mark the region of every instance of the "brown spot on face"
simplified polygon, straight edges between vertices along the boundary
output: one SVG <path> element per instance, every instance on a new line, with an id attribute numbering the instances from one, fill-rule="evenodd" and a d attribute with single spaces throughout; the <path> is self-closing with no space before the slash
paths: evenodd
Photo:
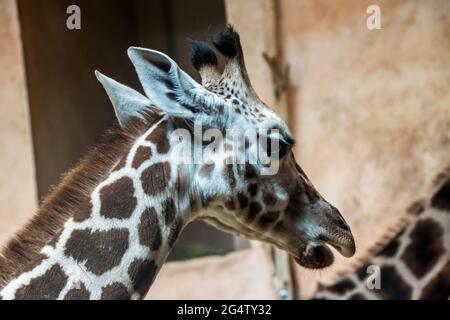
<path id="1" fill-rule="evenodd" d="M 442 255 L 445 254 L 445 249 L 442 242 L 443 232 L 441 227 L 431 219 L 426 219 L 428 220 L 419 221 L 410 235 L 411 241 L 404 251 L 401 258 L 416 277 L 421 278 L 427 274 L 433 267 Z"/>
<path id="2" fill-rule="evenodd" d="M 81 283 L 79 287 L 80 288 L 74 288 L 68 291 L 64 298 L 64 300 L 89 300 L 90 298 L 90 294 L 83 283 Z"/>
<path id="3" fill-rule="evenodd" d="M 344 294 L 349 291 L 353 290 L 355 287 L 355 285 L 351 279 L 346 278 L 342 280 L 341 280 L 334 285 L 329 287 L 328 290 L 333 293 L 340 294 L 340 295 Z"/>
<path id="4" fill-rule="evenodd" d="M 261 216 L 259 220 L 259 223 L 264 226 L 270 225 L 276 222 L 280 217 L 280 212 L 276 211 L 268 211 Z"/>
<path id="5" fill-rule="evenodd" d="M 130 300 L 131 298 L 127 288 L 122 284 L 120 283 L 112 283 L 103 288 L 102 291 L 101 300 Z"/>
<path id="6" fill-rule="evenodd" d="M 186 175 L 186 172 L 185 165 L 181 164 L 177 166 L 177 171 L 175 185 L 175 189 L 178 195 L 182 197 L 184 197 L 189 191 L 189 186 L 188 179 Z"/>
<path id="7" fill-rule="evenodd" d="M 90 230 L 74 230 L 71 236 L 67 241 L 64 253 L 68 256 L 70 256 L 80 263 L 84 263 L 88 270 L 97 275 L 100 275 L 118 265 L 120 262 L 128 247 L 128 231 L 124 229 L 120 229 L 116 230 L 91 232 Z"/>
<path id="8" fill-rule="evenodd" d="M 253 219 L 261 212 L 262 208 L 260 204 L 256 202 L 251 202 L 249 207 L 248 216 L 249 214 L 249 219 Z"/>
<path id="9" fill-rule="evenodd" d="M 250 184 L 248 188 L 248 191 L 251 197 L 252 195 L 252 197 L 256 196 L 258 188 L 257 184 Z"/>
<path id="10" fill-rule="evenodd" d="M 211 164 L 205 164 L 200 168 L 199 172 L 199 176 L 201 177 L 205 177 L 211 174 L 211 173 L 214 169 L 215 165 L 214 163 L 209 163 Z"/>
<path id="11" fill-rule="evenodd" d="M 134 189 L 133 182 L 129 177 L 124 177 L 102 188 L 100 192 L 100 199 L 101 203 L 100 214 L 106 218 L 110 218 L 125 219 L 130 217 L 135 208 L 137 204 L 137 200 L 134 195 Z"/>
<path id="12" fill-rule="evenodd" d="M 239 204 L 239 205 L 241 209 L 245 209 L 247 206 L 249 201 L 247 196 L 246 195 L 242 193 L 238 193 L 237 197 Z"/>
<path id="13" fill-rule="evenodd" d="M 226 179 L 232 189 L 233 188 L 236 186 L 236 178 L 233 169 L 233 165 L 229 164 L 226 164 L 224 170 L 225 179 Z"/>
<path id="14" fill-rule="evenodd" d="M 159 194 L 167 188 L 170 178 L 170 165 L 167 161 L 162 163 L 157 163 L 145 169 L 141 176 L 142 186 L 145 192 L 149 195 L 153 196 Z"/>
<path id="15" fill-rule="evenodd" d="M 229 211 L 233 211 L 237 208 L 236 207 L 234 200 L 230 199 L 232 200 L 229 200 L 225 201 L 225 208 L 229 210 Z"/>
<path id="16" fill-rule="evenodd" d="M 90 201 L 90 199 L 89 199 L 84 202 L 83 203 L 78 210 L 74 213 L 73 218 L 75 222 L 82 222 L 88 219 L 90 216 L 92 212 L 92 205 Z"/>
<path id="17" fill-rule="evenodd" d="M 432 206 L 438 209 L 450 212 L 450 181 L 448 181 L 448 182 L 444 184 L 438 192 L 433 197 L 431 202 Z"/>
<path id="18" fill-rule="evenodd" d="M 257 177 L 257 173 L 255 167 L 253 165 L 249 164 L 245 164 L 245 171 L 244 176 L 246 179 L 250 179 L 255 178 Z"/>
<path id="19" fill-rule="evenodd" d="M 403 279 L 397 271 L 394 266 L 389 265 L 385 265 L 380 268 L 381 280 L 381 288 L 373 291 L 376 294 L 382 299 L 389 300 L 407 300 L 411 299 L 412 289 L 408 283 L 403 280 Z"/>
<path id="20" fill-rule="evenodd" d="M 138 228 L 139 238 L 141 246 L 142 245 L 148 246 L 152 252 L 153 251 L 159 249 L 161 245 L 162 241 L 161 231 L 158 220 L 156 211 L 152 207 L 146 209 L 142 215 Z"/>
<path id="21" fill-rule="evenodd" d="M 68 277 L 64 273 L 61 267 L 58 264 L 54 265 L 42 275 L 31 280 L 29 284 L 23 287 L 19 288 L 16 292 L 15 298 L 19 300 L 53 300 L 57 299 L 61 291 L 66 284 Z"/>
<path id="22" fill-rule="evenodd" d="M 152 155 L 151 148 L 149 147 L 144 146 L 140 146 L 137 150 L 135 154 L 132 165 L 133 168 L 137 169 L 141 166 L 143 162 L 150 159 Z"/>
<path id="23" fill-rule="evenodd" d="M 128 269 L 128 273 L 130 277 L 133 287 L 136 292 L 140 294 L 141 298 L 144 298 L 148 291 L 150 286 L 154 279 L 156 274 L 157 268 L 154 261 L 149 261 L 147 260 L 135 259 Z"/>
<path id="24" fill-rule="evenodd" d="M 170 149 L 170 145 L 169 141 L 167 137 L 167 125 L 166 121 L 163 121 L 148 135 L 147 140 L 155 144 L 158 153 L 163 154 L 167 153 Z"/>
<path id="25" fill-rule="evenodd" d="M 164 201 L 162 205 L 162 216 L 164 216 L 166 226 L 170 226 L 174 220 L 176 215 L 176 209 L 175 204 L 172 198 L 169 198 Z"/>
<path id="26" fill-rule="evenodd" d="M 263 200 L 265 204 L 269 206 L 273 206 L 277 203 L 277 199 L 273 193 L 269 192 L 265 192 L 263 195 Z"/>
<path id="27" fill-rule="evenodd" d="M 450 260 L 444 267 L 424 288 L 421 295 L 420 300 L 444 300 L 450 298 Z"/>

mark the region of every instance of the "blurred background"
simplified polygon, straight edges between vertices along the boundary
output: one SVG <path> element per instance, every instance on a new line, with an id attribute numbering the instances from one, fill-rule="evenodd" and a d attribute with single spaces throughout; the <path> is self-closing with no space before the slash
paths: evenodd
<path id="1" fill-rule="evenodd" d="M 323 196 L 340 209 L 352 228 L 359 248 L 353 259 L 338 259 L 334 266 L 322 271 L 307 271 L 293 264 L 287 256 L 267 246 L 225 234 L 197 221 L 190 225 L 180 239 L 152 288 L 148 298 L 223 299 L 267 299 L 308 297 L 320 283 L 331 283 L 341 272 L 350 270 L 390 228 L 400 221 L 411 203 L 430 194 L 434 177 L 450 163 L 450 0 L 335 0 L 188 0 L 0 0 L 0 244 L 4 244 L 13 233 L 29 219 L 41 201 L 64 172 L 73 166 L 115 120 L 110 102 L 93 74 L 96 69 L 137 89 L 140 85 L 125 51 L 130 46 L 147 47 L 165 52 L 193 77 L 200 79 L 190 64 L 189 38 L 207 40 L 231 22 L 240 33 L 250 78 L 261 98 L 285 118 L 297 138 L 296 158 Z M 66 11 L 71 4 L 81 9 L 81 29 L 70 30 L 65 23 L 70 15 Z M 381 29 L 370 29 L 366 23 L 371 16 L 367 11 L 372 4 L 380 9 Z"/>

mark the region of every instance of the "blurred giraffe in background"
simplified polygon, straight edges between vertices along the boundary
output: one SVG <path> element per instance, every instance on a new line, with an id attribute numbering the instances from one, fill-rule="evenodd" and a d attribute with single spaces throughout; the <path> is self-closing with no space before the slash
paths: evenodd
<path id="1" fill-rule="evenodd" d="M 336 283 L 330 286 L 321 287 L 312 299 L 345 299 L 350 300 L 373 299 L 399 299 L 403 300 L 416 299 L 450 299 L 450 175 L 447 170 L 446 175 L 440 175 L 436 193 L 429 200 L 416 202 L 409 210 L 409 217 L 401 222 L 402 226 L 394 238 L 377 250 L 354 272 L 343 275 Z M 368 283 L 373 284 L 368 268 L 370 265 L 378 266 L 380 270 L 380 289 L 370 289 Z"/>

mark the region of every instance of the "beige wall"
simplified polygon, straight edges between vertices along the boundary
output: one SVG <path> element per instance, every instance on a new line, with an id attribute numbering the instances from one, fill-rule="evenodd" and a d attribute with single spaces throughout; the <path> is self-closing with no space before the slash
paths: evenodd
<path id="1" fill-rule="evenodd" d="M 251 248 L 242 250 L 223 256 L 202 258 L 181 262 L 165 264 L 148 294 L 147 299 L 276 299 L 276 293 L 273 287 L 271 261 L 259 244 Z"/>
<path id="2" fill-rule="evenodd" d="M 32 147 L 29 122 L 28 108 L 20 34 L 16 5 L 15 0 L 0 0 L 0 46 L 1 50 L 0 69 L 0 125 L 1 129 L 0 142 L 0 244 L 4 243 L 13 233 L 19 227 L 31 216 L 36 206 L 37 200 Z"/>
<path id="3" fill-rule="evenodd" d="M 340 209 L 351 225 L 355 235 L 358 249 L 357 255 L 362 256 L 389 228 L 393 226 L 409 204 L 430 192 L 432 178 L 450 162 L 450 2 L 445 0 L 418 1 L 342 0 L 337 1 L 281 0 L 281 32 L 285 58 L 290 64 L 294 89 L 291 93 L 292 107 L 298 144 L 298 160 L 320 192 Z M 307 292 L 308 285 L 316 279 L 328 280 L 339 270 L 346 270 L 355 259 L 338 259 L 337 267 L 320 272 L 302 272 L 303 293 Z M 382 30 L 369 31 L 366 27 L 366 8 L 371 4 L 380 4 L 382 15 Z"/>

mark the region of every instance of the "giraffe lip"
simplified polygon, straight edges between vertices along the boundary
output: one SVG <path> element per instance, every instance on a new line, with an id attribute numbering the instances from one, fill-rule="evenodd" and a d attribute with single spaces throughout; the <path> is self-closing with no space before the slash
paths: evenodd
<path id="1" fill-rule="evenodd" d="M 334 261 L 334 256 L 331 250 L 327 245 L 320 243 L 308 243 L 304 248 L 299 254 L 294 257 L 294 260 L 300 265 L 306 268 L 311 269 L 322 269 L 327 267 L 331 265 Z"/>
<path id="2" fill-rule="evenodd" d="M 355 254 L 356 248 L 354 239 L 351 233 L 346 231 L 342 231 L 340 232 L 336 232 L 330 235 L 324 235 L 319 238 L 320 241 L 329 245 L 336 249 L 341 255 L 347 258 L 351 257 Z"/>

